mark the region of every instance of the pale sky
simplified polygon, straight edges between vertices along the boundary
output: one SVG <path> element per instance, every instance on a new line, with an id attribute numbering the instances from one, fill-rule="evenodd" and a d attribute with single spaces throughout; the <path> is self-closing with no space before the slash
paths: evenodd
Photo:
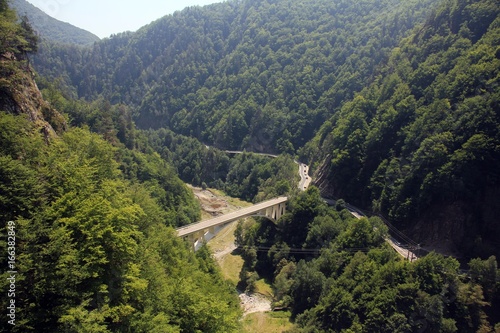
<path id="1" fill-rule="evenodd" d="M 202 6 L 218 2 L 222 2 L 224 0 L 115 0 L 26 0 L 51 16 L 55 18 L 91 32 L 101 38 L 108 37 L 112 34 L 127 31 L 134 31 L 147 24 L 166 15 L 171 14 L 178 10 L 181 10 L 187 7 L 197 5 Z"/>

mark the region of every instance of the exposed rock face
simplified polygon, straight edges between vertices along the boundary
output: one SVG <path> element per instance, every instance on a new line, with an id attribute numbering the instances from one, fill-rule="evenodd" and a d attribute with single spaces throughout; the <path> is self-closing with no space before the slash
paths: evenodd
<path id="1" fill-rule="evenodd" d="M 0 56 L 0 111 L 5 111 L 9 113 L 18 115 L 23 114 L 38 127 L 44 134 L 47 139 L 59 132 L 64 131 L 67 126 L 64 117 L 44 100 L 33 78 L 33 74 L 31 68 L 27 62 L 18 60 L 12 53 L 7 53 Z"/>
<path id="2" fill-rule="evenodd" d="M 431 251 L 434 250 L 440 253 L 456 256 L 460 256 L 460 248 L 465 232 L 467 215 L 471 214 L 465 209 L 464 202 L 457 202 L 443 206 L 437 207 L 430 210 L 413 225 L 408 228 L 407 233 L 415 240 L 421 243 L 424 249 Z"/>
<path id="3" fill-rule="evenodd" d="M 314 181 L 314 185 L 319 188 L 322 196 L 328 198 L 337 198 L 334 188 L 328 178 L 331 171 L 330 169 L 331 165 L 331 156 L 327 155 L 324 160 L 320 167 L 313 176 Z"/>
<path id="4" fill-rule="evenodd" d="M 497 222 L 500 215 L 500 206 L 496 200 L 500 195 L 500 188 L 487 188 L 478 204 L 462 201 L 457 201 L 443 205 L 434 206 L 412 225 L 408 226 L 407 233 L 417 241 L 423 243 L 424 248 L 453 256 L 467 258 L 479 256 L 486 257 L 492 254 L 499 255 L 498 240 L 494 237 L 500 233 L 500 223 Z"/>

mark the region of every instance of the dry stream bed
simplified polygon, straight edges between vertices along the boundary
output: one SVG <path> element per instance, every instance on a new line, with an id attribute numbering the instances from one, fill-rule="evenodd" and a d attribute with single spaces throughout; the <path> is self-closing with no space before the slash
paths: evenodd
<path id="1" fill-rule="evenodd" d="M 276 318 L 272 315 L 271 308 L 272 296 L 270 290 L 270 286 L 265 284 L 264 281 L 259 281 L 260 288 L 258 287 L 256 293 L 246 293 L 239 291 L 240 305 L 243 311 L 243 323 L 245 332 L 273 332 L 280 333 L 293 327 L 287 318 Z M 243 259 L 236 252 L 234 232 L 236 228 L 236 223 L 232 223 L 221 231 L 219 234 L 208 242 L 209 247 L 220 267 L 224 278 L 232 282 L 237 285 L 239 281 L 239 274 L 243 265 Z M 202 219 L 206 219 L 240 209 L 251 205 L 251 203 L 246 202 L 227 196 L 220 191 L 211 189 L 204 190 L 200 188 L 190 187 L 199 201 L 202 209 Z"/>

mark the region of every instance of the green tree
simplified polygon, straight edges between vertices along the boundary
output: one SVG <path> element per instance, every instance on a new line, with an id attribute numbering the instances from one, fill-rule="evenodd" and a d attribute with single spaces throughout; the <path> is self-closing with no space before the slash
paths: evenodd
<path id="1" fill-rule="evenodd" d="M 293 301 L 293 309 L 292 314 L 297 315 L 302 313 L 306 310 L 316 305 L 320 298 L 320 296 L 323 290 L 323 286 L 325 278 L 324 275 L 313 266 L 303 261 L 299 261 L 292 278 L 293 282 L 290 288 L 290 295 Z"/>

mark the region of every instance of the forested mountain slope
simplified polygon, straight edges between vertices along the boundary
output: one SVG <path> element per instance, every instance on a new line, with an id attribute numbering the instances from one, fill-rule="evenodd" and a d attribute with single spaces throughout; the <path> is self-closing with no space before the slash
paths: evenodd
<path id="1" fill-rule="evenodd" d="M 54 42 L 81 45 L 90 45 L 95 42 L 101 40 L 97 36 L 87 31 L 74 26 L 68 23 L 60 21 L 48 15 L 30 3 L 24 0 L 9 0 L 10 4 L 20 16 L 27 16 L 32 26 L 42 38 Z M 56 2 L 56 6 L 60 6 L 62 5 Z"/>
<path id="2" fill-rule="evenodd" d="M 90 132 L 87 125 L 82 128 L 67 127 L 63 117 L 42 99 L 25 54 L 37 48 L 31 29 L 18 23 L 15 14 L 8 8 L 6 0 L 0 0 L 0 233 L 2 237 L 0 244 L 0 288 L 3 293 L 0 304 L 4 310 L 4 318 L 0 323 L 1 332 L 239 332 L 239 303 L 232 286 L 225 283 L 214 262 L 204 250 L 195 256 L 185 241 L 178 238 L 172 227 L 196 221 L 201 217 L 199 207 L 192 193 L 177 176 L 173 168 L 152 151 L 143 153 L 118 140 L 111 119 L 105 118 L 105 135 L 101 136 Z M 104 108 L 97 113 L 105 113 Z"/>
<path id="3" fill-rule="evenodd" d="M 304 150 L 312 160 L 318 161 L 317 182 L 326 195 L 345 198 L 349 201 L 385 214 L 412 232 L 418 241 L 439 246 L 448 246 L 465 256 L 499 254 L 500 223 L 498 223 L 500 195 L 500 7 L 499 1 L 487 0 L 477 1 L 451 0 L 444 2 L 429 18 L 425 24 L 393 50 L 389 62 L 378 70 L 375 81 L 350 101 L 344 104 L 341 110 L 326 122 L 316 137 Z"/>
<path id="4" fill-rule="evenodd" d="M 498 1 L 488 0 L 399 1 L 391 0 L 346 1 L 306 0 L 261 0 L 257 1 L 230 1 L 201 8 L 193 7 L 158 20 L 134 33 L 121 34 L 97 43 L 91 49 L 44 44 L 34 63 L 43 75 L 57 80 L 69 96 L 90 99 L 106 98 L 114 105 L 127 104 L 140 127 L 167 127 L 174 132 L 196 137 L 205 143 L 221 147 L 266 151 L 296 152 L 317 167 L 318 184 L 325 195 L 344 198 L 365 208 L 383 213 L 413 234 L 421 243 L 458 248 L 467 255 L 486 254 L 498 251 L 499 224 L 495 220 L 500 193 L 498 182 L 498 63 Z"/>
<path id="5" fill-rule="evenodd" d="M 246 0 L 242 1 L 229 1 L 204 7 L 192 7 L 165 17 L 133 33 L 121 34 L 99 42 L 89 49 L 72 49 L 45 44 L 35 60 L 35 66 L 42 75 L 60 79 L 69 93 L 91 100 L 103 95 L 114 103 L 123 102 L 133 107 L 139 128 L 168 127 L 178 133 L 192 135 L 207 143 L 226 148 L 248 148 L 252 150 L 293 152 L 305 144 L 325 120 L 337 111 L 342 104 L 374 79 L 373 73 L 376 66 L 386 60 L 392 49 L 416 25 L 424 21 L 434 4 L 431 0 L 396 1 L 392 0 L 347 1 L 313 0 Z"/>

